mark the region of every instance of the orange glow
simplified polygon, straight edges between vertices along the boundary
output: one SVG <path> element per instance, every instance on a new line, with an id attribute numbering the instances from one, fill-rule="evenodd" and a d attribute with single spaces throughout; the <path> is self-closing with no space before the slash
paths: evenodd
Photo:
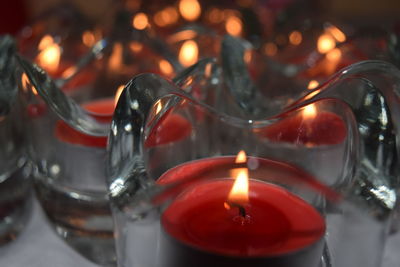
<path id="1" fill-rule="evenodd" d="M 179 15 L 177 11 L 174 7 L 169 7 L 157 12 L 154 16 L 154 21 L 156 25 L 162 27 L 173 24 L 177 22 L 179 18 Z"/>
<path id="2" fill-rule="evenodd" d="M 166 75 L 171 75 L 173 73 L 173 69 L 170 63 L 167 61 L 163 59 L 159 61 L 159 68 L 162 73 Z"/>
<path id="3" fill-rule="evenodd" d="M 339 61 L 341 59 L 342 55 L 342 53 L 340 49 L 338 48 L 336 48 L 330 51 L 326 54 L 326 58 L 331 61 Z"/>
<path id="4" fill-rule="evenodd" d="M 122 64 L 122 60 L 123 48 L 121 43 L 115 43 L 113 47 L 113 50 L 108 63 L 108 66 L 111 71 L 117 71 L 121 68 Z"/>
<path id="5" fill-rule="evenodd" d="M 43 50 L 54 43 L 54 39 L 49 35 L 45 35 L 40 41 L 38 46 L 38 50 L 41 51 Z"/>
<path id="6" fill-rule="evenodd" d="M 31 87 L 31 91 L 32 91 L 34 95 L 38 95 L 38 93 L 36 89 L 33 85 L 30 84 L 30 81 L 27 75 L 25 74 L 27 73 L 23 73 L 21 77 L 21 81 L 23 89 L 26 92 L 28 92 L 28 88 Z"/>
<path id="7" fill-rule="evenodd" d="M 246 63 L 250 63 L 252 58 L 252 50 L 246 50 L 244 54 L 244 60 Z"/>
<path id="8" fill-rule="evenodd" d="M 292 32 L 291 32 L 289 36 L 289 40 L 292 45 L 299 45 L 302 41 L 302 34 L 298 31 L 294 31 Z"/>
<path id="9" fill-rule="evenodd" d="M 182 65 L 186 67 L 192 65 L 197 62 L 198 58 L 199 51 L 198 50 L 198 46 L 196 42 L 192 40 L 189 40 L 184 42 L 180 49 L 179 56 L 179 60 Z"/>
<path id="10" fill-rule="evenodd" d="M 68 68 L 62 73 L 62 78 L 67 78 L 74 74 L 76 72 L 77 68 L 74 66 L 72 66 Z"/>
<path id="11" fill-rule="evenodd" d="M 138 53 L 143 49 L 143 45 L 140 43 L 135 41 L 131 41 L 133 42 L 130 42 L 129 46 L 132 52 L 137 53 Z"/>
<path id="12" fill-rule="evenodd" d="M 82 35 L 82 41 L 86 46 L 91 47 L 95 44 L 96 40 L 96 38 L 94 34 L 90 31 L 85 31 Z"/>
<path id="13" fill-rule="evenodd" d="M 317 110 L 314 104 L 310 104 L 306 106 L 305 106 L 302 113 L 303 114 L 303 118 L 306 119 L 312 119 L 316 116 L 317 112 Z"/>
<path id="14" fill-rule="evenodd" d="M 225 28 L 227 32 L 231 35 L 236 36 L 240 36 L 242 32 L 242 22 L 240 18 L 235 15 L 232 15 L 228 17 L 225 24 Z"/>
<path id="15" fill-rule="evenodd" d="M 345 42 L 346 40 L 346 36 L 341 30 L 334 26 L 330 26 L 330 27 L 326 29 L 326 32 L 330 33 L 336 40 L 336 41 L 341 42 Z"/>
<path id="16" fill-rule="evenodd" d="M 272 56 L 276 55 L 278 49 L 276 45 L 275 44 L 270 42 L 270 43 L 265 44 L 263 49 L 265 54 L 272 57 Z"/>
<path id="17" fill-rule="evenodd" d="M 179 11 L 183 18 L 189 21 L 193 21 L 197 19 L 198 19 L 201 14 L 201 8 L 200 3 L 196 0 L 180 0 L 179 5 Z"/>
<path id="18" fill-rule="evenodd" d="M 114 102 L 114 106 L 116 106 L 121 95 L 125 86 L 124 85 L 120 85 L 117 89 L 116 94 L 115 92 Z"/>
<path id="19" fill-rule="evenodd" d="M 316 88 L 317 86 L 318 88 L 319 82 L 315 80 L 311 80 L 308 85 L 307 89 L 311 90 Z"/>
<path id="20" fill-rule="evenodd" d="M 331 35 L 327 34 L 322 34 L 318 39 L 317 48 L 318 46 L 318 51 L 323 54 L 324 54 L 330 51 L 335 48 L 336 44 L 334 39 Z"/>
<path id="21" fill-rule="evenodd" d="M 139 13 L 133 18 L 132 25 L 133 27 L 139 30 L 143 30 L 147 27 L 149 23 L 148 22 L 148 18 L 146 14 L 144 13 Z"/>
<path id="22" fill-rule="evenodd" d="M 59 45 L 55 43 L 52 43 L 41 51 L 38 56 L 37 59 L 37 63 L 44 69 L 50 73 L 55 73 L 57 70 L 59 65 L 61 54 L 61 49 Z"/>
<path id="23" fill-rule="evenodd" d="M 237 154 L 236 160 L 235 158 L 235 163 L 245 163 L 247 161 L 247 157 L 245 152 L 246 151 L 242 150 Z"/>
<path id="24" fill-rule="evenodd" d="M 172 35 L 168 38 L 168 41 L 173 43 L 186 40 L 192 39 L 196 37 L 197 35 L 197 33 L 195 31 L 191 30 L 183 30 L 185 31 L 178 32 Z"/>

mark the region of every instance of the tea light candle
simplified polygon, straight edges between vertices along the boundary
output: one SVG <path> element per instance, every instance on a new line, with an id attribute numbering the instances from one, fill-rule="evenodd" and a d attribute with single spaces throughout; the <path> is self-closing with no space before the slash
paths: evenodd
<path id="1" fill-rule="evenodd" d="M 187 186 L 162 214 L 161 223 L 164 232 L 161 237 L 160 258 L 158 265 L 163 267 L 204 266 L 218 267 L 223 266 L 270 267 L 314 267 L 319 266 L 323 244 L 322 238 L 325 232 L 325 224 L 324 220 L 314 207 L 285 189 L 269 183 L 248 179 L 247 174 L 247 169 L 242 167 L 234 170 L 239 175 L 235 180 L 231 178 L 207 180 Z M 207 176 L 207 165 L 212 168 L 220 158 L 196 161 L 174 171 L 168 172 L 159 179 L 157 183 L 166 184 L 179 180 L 183 177 L 189 178 L 185 173 L 203 169 L 202 175 Z M 266 167 L 262 162 L 260 168 Z M 200 169 L 195 165 L 201 165 Z"/>
<path id="2" fill-rule="evenodd" d="M 276 123 L 262 129 L 258 134 L 263 137 L 267 138 L 272 141 L 286 142 L 295 144 L 314 145 L 330 145 L 339 144 L 345 141 L 347 129 L 344 121 L 337 115 L 331 112 L 325 111 L 317 111 L 313 103 L 303 108 L 303 111 L 298 114 L 284 118 Z"/>

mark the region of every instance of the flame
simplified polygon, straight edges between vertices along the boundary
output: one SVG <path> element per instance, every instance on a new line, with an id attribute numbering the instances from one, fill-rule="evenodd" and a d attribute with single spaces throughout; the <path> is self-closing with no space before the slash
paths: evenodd
<path id="1" fill-rule="evenodd" d="M 196 42 L 192 40 L 186 40 L 181 47 L 179 54 L 179 60 L 183 66 L 187 67 L 197 62 L 198 58 L 199 51 L 198 50 L 198 46 Z"/>
<path id="2" fill-rule="evenodd" d="M 122 93 L 125 86 L 124 85 L 120 85 L 117 89 L 116 93 L 115 94 L 114 101 L 114 105 L 116 108 L 119 99 Z"/>
<path id="3" fill-rule="evenodd" d="M 36 89 L 33 85 L 30 84 L 30 81 L 27 75 L 25 74 L 27 73 L 23 73 L 21 77 L 21 79 L 22 87 L 25 92 L 27 92 L 29 87 L 31 87 L 31 91 L 32 91 L 34 95 L 38 95 L 38 93 Z"/>
<path id="4" fill-rule="evenodd" d="M 173 43 L 178 42 L 195 38 L 197 35 L 197 33 L 195 31 L 191 30 L 185 30 L 176 33 L 172 35 L 168 38 L 168 41 Z"/>
<path id="5" fill-rule="evenodd" d="M 336 40 L 336 41 L 341 42 L 345 42 L 346 40 L 346 35 L 339 29 L 335 26 L 333 26 L 333 25 L 326 29 L 326 32 L 330 33 Z"/>
<path id="6" fill-rule="evenodd" d="M 38 50 L 41 51 L 43 50 L 54 43 L 54 38 L 49 35 L 45 35 L 40 41 L 38 45 Z"/>
<path id="7" fill-rule="evenodd" d="M 62 73 L 62 78 L 67 78 L 74 74 L 76 72 L 77 68 L 74 66 L 72 66 L 68 68 Z"/>
<path id="8" fill-rule="evenodd" d="M 82 41 L 86 46 L 91 47 L 95 44 L 96 40 L 95 34 L 90 31 L 85 31 L 82 35 Z"/>
<path id="9" fill-rule="evenodd" d="M 139 13 L 133 18 L 132 22 L 132 26 L 137 29 L 140 30 L 144 30 L 149 24 L 148 18 L 146 14 L 144 13 Z"/>
<path id="10" fill-rule="evenodd" d="M 137 53 L 138 53 L 143 49 L 143 45 L 140 43 L 136 41 L 131 41 L 129 45 L 130 48 L 132 52 Z"/>
<path id="11" fill-rule="evenodd" d="M 336 44 L 334 38 L 329 34 L 322 34 L 318 39 L 317 48 L 318 46 L 318 51 L 323 54 L 324 54 L 330 51 L 335 48 Z"/>
<path id="12" fill-rule="evenodd" d="M 37 58 L 37 63 L 43 68 L 50 73 L 53 73 L 57 71 L 60 62 L 61 50 L 60 46 L 59 45 L 55 43 L 51 43 L 42 50 L 39 54 Z M 39 45 L 40 47 L 43 46 L 42 41 Z"/>
<path id="13" fill-rule="evenodd" d="M 330 61 L 339 61 L 341 59 L 342 55 L 342 53 L 340 49 L 338 48 L 334 48 L 336 49 L 333 49 L 326 54 L 326 58 Z"/>
<path id="14" fill-rule="evenodd" d="M 246 154 L 244 150 L 241 150 L 237 155 L 236 160 L 235 158 L 235 163 L 246 163 L 247 159 L 247 158 Z"/>
<path id="15" fill-rule="evenodd" d="M 162 73 L 166 75 L 171 75 L 173 73 L 173 69 L 170 63 L 167 61 L 163 59 L 159 61 L 159 67 Z"/>
<path id="16" fill-rule="evenodd" d="M 198 19 L 201 14 L 201 8 L 200 3 L 196 0 L 180 0 L 179 5 L 179 10 L 183 18 L 189 21 L 193 21 L 197 19 Z"/>
<path id="17" fill-rule="evenodd" d="M 276 45 L 277 44 L 275 44 L 271 42 L 265 44 L 263 49 L 265 54 L 268 56 L 272 56 L 276 55 L 278 49 Z"/>
<path id="18" fill-rule="evenodd" d="M 299 45 L 302 41 L 302 34 L 298 31 L 294 31 L 289 34 L 289 40 L 291 44 L 295 45 Z"/>
<path id="19" fill-rule="evenodd" d="M 227 32 L 231 35 L 236 36 L 240 36 L 242 32 L 242 23 L 241 19 L 237 16 L 236 15 L 232 15 L 228 17 L 225 24 L 225 28 Z"/>
<path id="20" fill-rule="evenodd" d="M 315 80 L 311 80 L 308 85 L 307 88 L 307 89 L 311 90 L 316 88 L 317 86 L 318 88 L 319 82 Z"/>
<path id="21" fill-rule="evenodd" d="M 123 48 L 121 43 L 115 43 L 113 47 L 113 50 L 111 55 L 109 59 L 108 66 L 111 71 L 118 71 L 122 65 L 122 60 Z"/>
<path id="22" fill-rule="evenodd" d="M 305 106 L 302 113 L 304 119 L 311 119 L 315 118 L 316 114 L 317 114 L 317 110 L 315 106 L 315 104 L 310 104 L 306 106 Z"/>
<path id="23" fill-rule="evenodd" d="M 154 21 L 156 25 L 162 27 L 167 26 L 173 24 L 177 22 L 179 18 L 179 15 L 175 7 L 169 7 L 157 12 L 154 16 Z"/>

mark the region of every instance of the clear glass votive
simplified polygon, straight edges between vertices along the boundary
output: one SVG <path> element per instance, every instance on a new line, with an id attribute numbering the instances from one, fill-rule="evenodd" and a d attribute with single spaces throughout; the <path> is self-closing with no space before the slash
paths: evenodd
<path id="1" fill-rule="evenodd" d="M 17 86 L 14 77 L 16 63 L 13 57 L 16 48 L 15 43 L 10 36 L 1 36 L 0 39 L 0 245 L 16 238 L 27 222 L 30 214 L 32 201 L 30 170 L 30 164 L 27 158 L 25 136 L 27 129 L 25 124 L 18 104 L 16 100 Z"/>
<path id="2" fill-rule="evenodd" d="M 125 267 L 149 266 L 153 267 L 214 266 L 352 267 L 359 266 L 379 267 L 392 218 L 395 213 L 397 185 L 396 136 L 394 125 L 399 125 L 396 93 L 400 89 L 399 71 L 383 62 L 364 62 L 347 68 L 323 87 L 303 97 L 276 116 L 262 120 L 241 119 L 219 111 L 183 92 L 177 87 L 154 75 L 138 75 L 128 84 L 120 98 L 113 120 L 108 149 L 108 182 L 115 225 L 118 265 Z M 199 112 L 203 119 L 214 122 L 201 132 L 206 123 L 192 127 L 191 140 L 184 149 L 171 143 L 168 157 L 156 157 L 157 166 L 152 164 L 152 156 L 146 143 L 159 128 L 160 123 L 175 113 L 194 118 Z M 378 157 L 383 150 L 389 156 L 385 159 Z M 381 135 L 381 142 L 376 142 L 375 135 Z M 378 119 L 386 114 L 387 121 Z M 154 166 L 161 167 L 154 171 Z"/>

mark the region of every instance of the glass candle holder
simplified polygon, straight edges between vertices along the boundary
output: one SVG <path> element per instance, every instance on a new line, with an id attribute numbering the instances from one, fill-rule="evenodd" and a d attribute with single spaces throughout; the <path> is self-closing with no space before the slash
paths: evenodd
<path id="1" fill-rule="evenodd" d="M 30 157 L 35 166 L 34 177 L 36 191 L 40 202 L 57 233 L 71 246 L 88 259 L 103 265 L 115 265 L 115 255 L 112 220 L 107 189 L 105 167 L 107 138 L 114 109 L 116 98 L 98 98 L 78 104 L 57 87 L 56 83 L 39 67 L 22 58 L 17 55 L 18 62 L 23 72 L 19 75 L 20 99 L 24 114 L 28 117 L 29 127 L 28 144 Z M 193 124 L 181 116 L 178 115 L 159 124 L 160 129 L 146 144 L 152 159 L 153 171 L 158 174 L 166 166 L 160 166 L 157 158 L 172 158 L 173 152 L 169 148 L 171 142 L 180 140 L 182 151 L 191 141 Z M 205 82 L 206 78 L 202 78 L 208 65 L 214 62 L 211 60 L 205 60 L 197 64 L 175 79 L 189 93 L 193 88 L 199 88 L 199 81 Z M 196 156 L 189 150 L 184 156 L 185 159 Z M 178 163 L 172 160 L 168 166 L 173 166 Z M 157 149 L 162 144 L 164 149 Z"/>
<path id="2" fill-rule="evenodd" d="M 349 267 L 354 266 L 379 267 L 381 262 L 383 249 L 396 204 L 398 185 L 396 130 L 399 124 L 398 113 L 399 71 L 387 63 L 374 61 L 359 63 L 344 70 L 332 78 L 328 83 L 288 106 L 278 115 L 262 120 L 244 119 L 220 112 L 187 94 L 171 83 L 155 75 L 145 74 L 136 77 L 128 83 L 120 98 L 114 115 L 108 143 L 108 184 L 115 224 L 118 264 L 125 267 L 148 266 L 311 266 Z M 176 115 L 185 118 L 199 116 L 204 120 L 213 122 L 206 132 L 201 131 L 202 124 L 192 127 L 191 141 L 182 148 L 179 141 L 169 143 L 172 154 L 167 158 L 157 157 L 157 165 L 153 165 L 152 154 L 146 144 L 159 132 L 161 123 Z M 187 150 L 196 157 L 187 157 Z"/>
<path id="3" fill-rule="evenodd" d="M 16 100 L 17 90 L 17 85 L 14 76 L 16 65 L 13 55 L 16 49 L 16 44 L 10 36 L 1 36 L 0 39 L 0 138 L 0 245 L 16 238 L 27 222 L 30 214 L 32 201 L 31 192 L 30 164 L 27 159 L 25 141 L 26 126 L 21 119 L 20 114 L 21 110 Z"/>

